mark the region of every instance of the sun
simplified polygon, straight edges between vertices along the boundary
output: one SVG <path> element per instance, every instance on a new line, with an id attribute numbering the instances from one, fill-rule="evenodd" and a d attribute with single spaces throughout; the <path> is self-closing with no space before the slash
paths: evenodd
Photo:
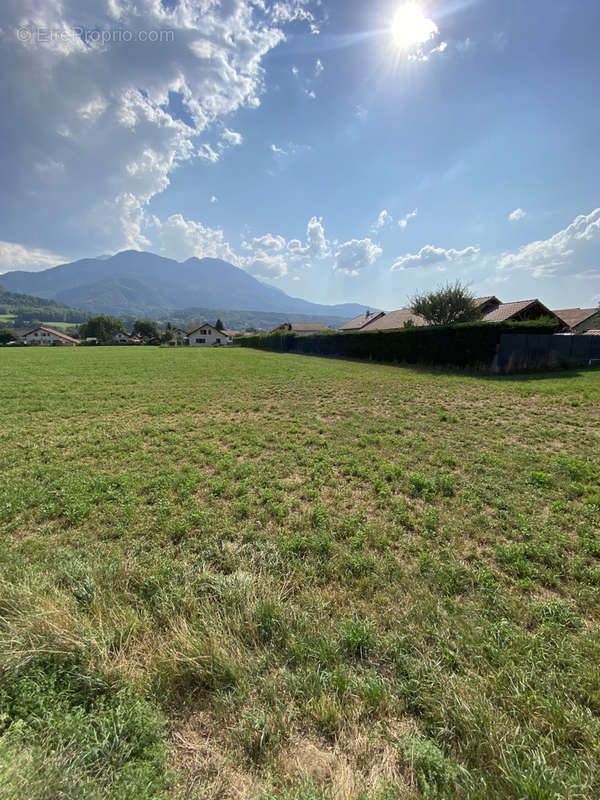
<path id="1" fill-rule="evenodd" d="M 391 28 L 392 35 L 396 44 L 400 49 L 407 50 L 420 45 L 434 37 L 438 32 L 437 26 L 433 20 L 426 17 L 419 5 L 414 2 L 407 2 L 400 7 L 396 13 Z"/>

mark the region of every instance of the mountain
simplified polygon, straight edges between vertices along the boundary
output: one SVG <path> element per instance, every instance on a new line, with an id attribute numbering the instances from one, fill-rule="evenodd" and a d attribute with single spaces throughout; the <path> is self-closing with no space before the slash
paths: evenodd
<path id="1" fill-rule="evenodd" d="M 10 291 L 0 285 L 0 317 L 5 318 L 0 320 L 0 324 L 14 324 L 15 320 L 22 322 L 27 320 L 73 322 L 81 322 L 87 318 L 89 314 L 78 309 L 71 308 L 63 303 L 48 299 Z"/>
<path id="2" fill-rule="evenodd" d="M 268 330 L 290 320 L 289 313 L 265 312 L 248 310 L 212 309 L 197 307 L 169 311 L 168 315 L 156 317 L 162 327 L 169 321 L 173 326 L 187 330 L 198 324 L 205 322 L 215 324 L 217 319 L 221 319 L 226 329 L 243 331 L 249 328 L 254 329 Z M 340 328 L 347 321 L 347 317 L 317 314 L 305 315 L 294 312 L 292 321 L 309 323 L 319 322 L 328 327 Z"/>
<path id="3" fill-rule="evenodd" d="M 5 273 L 1 282 L 12 291 L 32 293 L 87 310 L 115 315 L 158 315 L 168 313 L 169 309 L 197 307 L 279 312 L 288 314 L 325 315 L 348 319 L 365 311 L 367 307 L 354 303 L 331 305 L 323 305 L 291 297 L 281 290 L 261 282 L 245 271 L 219 259 L 193 258 L 180 262 L 147 252 L 128 250 L 110 257 L 88 258 L 41 271 L 31 272 L 22 270 Z"/>

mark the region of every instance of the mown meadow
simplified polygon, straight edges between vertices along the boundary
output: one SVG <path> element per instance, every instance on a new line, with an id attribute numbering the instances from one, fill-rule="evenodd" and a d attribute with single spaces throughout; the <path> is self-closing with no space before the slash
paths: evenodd
<path id="1" fill-rule="evenodd" d="M 0 351 L 0 794 L 5 800 L 230 798 L 274 800 L 391 800 L 395 798 L 551 799 L 600 797 L 600 370 L 492 378 L 238 349 L 146 348 L 7 349 Z"/>

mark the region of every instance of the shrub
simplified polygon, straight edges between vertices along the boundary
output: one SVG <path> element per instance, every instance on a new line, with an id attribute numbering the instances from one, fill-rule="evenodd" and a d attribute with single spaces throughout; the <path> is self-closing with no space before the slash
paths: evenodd
<path id="1" fill-rule="evenodd" d="M 508 333 L 537 334 L 552 334 L 556 329 L 553 324 L 533 321 L 521 323 L 508 322 L 502 323 L 477 322 L 447 326 L 408 328 L 392 331 L 328 332 L 305 336 L 298 336 L 293 333 L 278 333 L 245 337 L 240 342 L 241 346 L 277 351 L 372 360 L 391 363 L 425 364 L 441 366 L 472 367 L 490 367 L 495 358 L 502 334 Z"/>

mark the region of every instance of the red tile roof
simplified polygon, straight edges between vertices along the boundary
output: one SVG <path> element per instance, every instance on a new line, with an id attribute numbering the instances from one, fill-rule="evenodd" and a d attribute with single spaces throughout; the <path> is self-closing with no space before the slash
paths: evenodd
<path id="1" fill-rule="evenodd" d="M 275 332 L 279 330 L 287 330 L 301 333 L 322 331 L 326 330 L 325 326 L 321 323 L 293 323 L 283 323 L 271 329 L 269 333 Z"/>
<path id="2" fill-rule="evenodd" d="M 500 322 L 507 321 L 520 314 L 537 303 L 548 316 L 552 316 L 553 312 L 548 309 L 536 299 L 532 300 L 520 301 L 500 304 L 498 307 L 484 316 L 484 321 L 493 322 Z"/>
<path id="3" fill-rule="evenodd" d="M 392 311 L 376 319 L 362 329 L 366 331 L 377 330 L 396 330 L 404 327 L 407 322 L 412 321 L 416 327 L 428 326 L 427 320 L 415 314 L 408 308 Z"/>
<path id="4" fill-rule="evenodd" d="M 36 331 L 44 331 L 48 333 L 59 337 L 67 341 L 71 342 L 78 345 L 80 341 L 60 331 L 51 328 L 46 326 L 38 326 L 27 331 L 23 336 L 25 336 Z"/>
<path id="5" fill-rule="evenodd" d="M 384 316 L 384 312 L 381 311 L 377 312 L 366 312 L 355 317 L 341 326 L 340 330 L 360 330 L 370 323 L 383 316 Z"/>
<path id="6" fill-rule="evenodd" d="M 583 309 L 579 308 L 567 309 L 555 310 L 554 313 L 567 325 L 571 328 L 573 328 L 589 319 L 599 313 L 599 308 L 593 308 Z"/>

